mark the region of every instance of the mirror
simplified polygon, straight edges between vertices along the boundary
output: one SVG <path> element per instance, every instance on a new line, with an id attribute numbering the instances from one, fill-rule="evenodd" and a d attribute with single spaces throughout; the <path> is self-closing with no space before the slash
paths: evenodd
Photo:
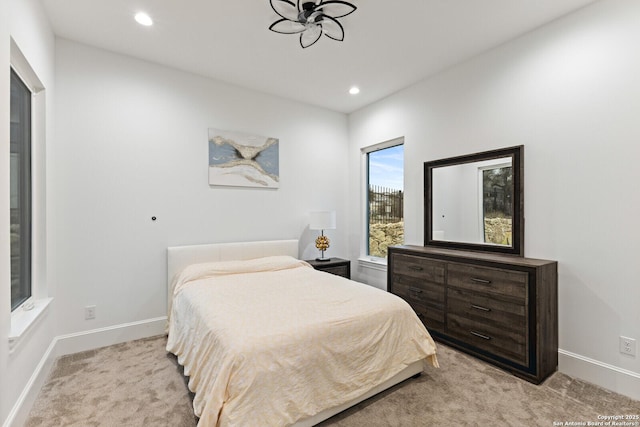
<path id="1" fill-rule="evenodd" d="M 523 163 L 524 145 L 507 148 L 438 160 L 424 163 L 425 217 L 425 246 L 436 246 L 450 248 L 504 253 L 524 256 L 524 208 Z"/>

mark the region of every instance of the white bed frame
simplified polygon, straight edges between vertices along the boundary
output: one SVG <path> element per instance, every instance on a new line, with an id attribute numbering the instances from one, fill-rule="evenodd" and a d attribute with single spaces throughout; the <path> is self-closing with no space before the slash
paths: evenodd
<path id="1" fill-rule="evenodd" d="M 298 240 L 279 240 L 273 241 L 241 242 L 169 247 L 167 251 L 168 260 L 167 269 L 168 307 L 171 307 L 173 291 L 173 277 L 190 264 L 217 261 L 245 260 L 268 256 L 288 255 L 298 259 Z M 388 388 L 422 372 L 424 362 L 420 360 L 408 366 L 395 376 L 362 395 L 342 405 L 327 409 L 309 418 L 296 422 L 293 427 L 309 427 L 317 424 L 379 393 Z"/>

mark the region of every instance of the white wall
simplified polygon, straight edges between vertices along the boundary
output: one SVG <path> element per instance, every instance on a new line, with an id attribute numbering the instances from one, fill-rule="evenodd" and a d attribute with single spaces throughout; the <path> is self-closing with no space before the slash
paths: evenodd
<path id="1" fill-rule="evenodd" d="M 433 187 L 432 201 L 433 205 L 433 230 L 441 231 L 443 235 L 442 240 L 477 243 L 482 242 L 478 229 L 478 185 L 477 168 L 472 164 L 463 164 L 445 168 L 434 168 L 432 177 Z"/>
<path id="2" fill-rule="evenodd" d="M 405 239 L 408 244 L 423 244 L 423 161 L 523 144 L 525 148 L 525 256 L 559 261 L 559 321 L 560 369 L 640 399 L 640 354 L 634 358 L 619 354 L 618 337 L 622 335 L 640 340 L 640 288 L 636 272 L 640 250 L 640 193 L 637 188 L 640 176 L 637 165 L 640 153 L 640 54 L 640 1 L 614 0 L 599 2 L 350 115 L 350 193 L 359 192 L 359 148 L 398 136 L 405 136 Z M 360 234 L 350 241 L 350 256 L 358 257 Z M 352 203 L 351 226 L 360 222 L 360 206 Z"/>
<path id="3" fill-rule="evenodd" d="M 0 0 L 0 149 L 0 307 L 10 307 L 10 245 L 9 226 L 10 222 L 9 211 L 9 163 L 9 124 L 10 118 L 9 113 L 10 103 L 9 64 L 10 58 L 9 0 Z M 10 311 L 6 309 L 0 309 L 0 375 L 3 379 L 0 384 L 0 420 L 4 420 L 11 409 L 11 399 L 9 385 L 3 380 L 8 372 L 8 338 L 10 331 Z"/>
<path id="4" fill-rule="evenodd" d="M 55 253 L 51 254 L 52 273 L 58 284 L 56 298 L 58 313 L 58 334 L 67 334 L 163 316 L 166 312 L 166 246 L 197 243 L 302 238 L 301 256 L 308 258 L 317 256 L 313 242 L 316 233 L 307 230 L 309 211 L 321 209 L 337 210 L 338 229 L 330 231 L 332 256 L 347 255 L 347 195 L 343 185 L 347 178 L 347 119 L 345 115 L 280 99 L 58 38 L 56 53 L 56 136 L 51 158 L 49 225 L 55 232 Z M 280 188 L 276 190 L 208 186 L 208 151 L 207 130 L 211 127 L 280 138 Z M 96 305 L 96 320 L 84 321 L 84 306 Z"/>
<path id="5" fill-rule="evenodd" d="M 34 147 L 34 160 L 42 172 L 47 173 L 43 166 L 46 161 L 45 144 L 52 132 L 53 113 L 54 47 L 54 36 L 38 0 L 20 0 L 2 1 L 1 20 L 10 26 L 1 32 L 0 62 L 3 66 L 0 75 L 0 98 L 2 102 L 0 124 L 2 147 L 0 158 L 3 164 L 0 182 L 0 214 L 1 222 L 8 225 L 9 200 L 8 191 L 8 153 L 9 135 L 8 131 L 9 85 L 8 73 L 10 60 L 10 35 L 45 88 L 45 104 L 39 113 L 46 112 L 46 122 L 44 131 L 39 130 L 41 143 Z M 34 377 L 53 338 L 55 328 L 51 309 L 47 311 L 24 335 L 12 352 L 9 351 L 8 342 L 10 323 L 10 292 L 8 226 L 0 226 L 0 261 L 2 274 L 0 278 L 0 372 L 0 421 L 16 415 L 12 412 L 17 401 L 29 402 L 30 397 L 21 396 L 23 391 L 33 386 L 37 390 L 39 385 Z M 46 190 L 44 186 L 46 175 L 34 171 L 35 190 L 34 195 L 34 267 L 33 284 L 34 294 L 45 298 L 55 288 L 46 276 Z"/>
<path id="6" fill-rule="evenodd" d="M 36 198 L 39 242 L 35 255 L 44 262 L 35 267 L 44 284 L 42 296 L 55 297 L 49 308 L 10 355 L 7 343 L 10 324 L 9 268 L 2 268 L 0 304 L 8 308 L 0 311 L 0 422 L 20 426 L 55 356 L 163 331 L 166 310 L 166 246 L 196 243 L 297 238 L 301 240 L 300 257 L 317 257 L 313 242 L 316 233 L 308 230 L 308 212 L 327 208 L 337 211 L 338 228 L 327 232 L 333 242 L 328 255 L 345 257 L 347 249 L 347 193 L 343 186 L 347 178 L 347 116 L 258 93 L 65 40 L 55 40 L 37 0 L 1 1 L 0 6 L 11 11 L 11 29 L 3 13 L 0 22 L 8 44 L 0 49 L 0 60 L 9 65 L 8 37 L 10 33 L 46 88 L 46 150 L 40 146 L 47 185 Z M 207 129 L 211 127 L 248 132 L 280 138 L 280 188 L 276 190 L 209 187 L 208 182 L 208 152 Z M 0 220 L 8 224 L 8 166 L 0 176 L 2 212 Z M 0 228 L 0 256 L 3 267 L 8 263 L 9 244 L 8 227 Z M 8 118 L 8 73 L 4 72 L 0 93 L 3 102 L 0 117 Z M 84 306 L 96 304 L 96 320 L 84 320 Z M 3 144 L 8 145 L 7 119 L 0 126 Z M 8 156 L 1 154 L 0 162 L 8 165 Z"/>

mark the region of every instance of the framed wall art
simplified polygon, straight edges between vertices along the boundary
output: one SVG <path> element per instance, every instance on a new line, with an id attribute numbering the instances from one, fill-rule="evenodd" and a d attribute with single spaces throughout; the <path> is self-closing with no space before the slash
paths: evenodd
<path id="1" fill-rule="evenodd" d="M 267 188 L 279 188 L 279 140 L 276 138 L 260 136 L 242 132 L 213 129 L 209 128 L 208 132 L 209 150 L 209 184 L 216 186 L 233 186 Z"/>

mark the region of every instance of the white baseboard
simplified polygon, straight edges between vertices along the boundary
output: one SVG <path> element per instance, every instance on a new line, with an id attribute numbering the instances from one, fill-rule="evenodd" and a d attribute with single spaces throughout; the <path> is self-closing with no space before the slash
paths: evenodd
<path id="1" fill-rule="evenodd" d="M 630 371 L 573 353 L 565 350 L 559 349 L 559 371 L 572 377 L 581 379 L 636 400 L 640 400 L 640 374 L 635 372 Z"/>
<path id="2" fill-rule="evenodd" d="M 56 349 L 56 357 L 104 347 L 143 338 L 164 334 L 167 316 L 161 317 L 107 327 L 71 334 L 64 335 L 56 337 L 57 344 Z"/>
<path id="3" fill-rule="evenodd" d="M 44 354 L 8 416 L 3 423 L 3 427 L 17 427 L 25 424 L 32 406 L 36 399 L 38 394 L 48 377 L 56 359 L 61 356 L 99 348 L 143 338 L 164 334 L 167 317 L 161 317 L 123 324 L 55 337 Z"/>
<path id="4" fill-rule="evenodd" d="M 55 353 L 55 348 L 56 340 L 53 339 L 28 381 L 9 414 L 3 423 L 3 427 L 15 427 L 24 425 L 28 416 L 30 410 L 37 397 L 40 390 L 48 377 L 56 358 Z"/>

